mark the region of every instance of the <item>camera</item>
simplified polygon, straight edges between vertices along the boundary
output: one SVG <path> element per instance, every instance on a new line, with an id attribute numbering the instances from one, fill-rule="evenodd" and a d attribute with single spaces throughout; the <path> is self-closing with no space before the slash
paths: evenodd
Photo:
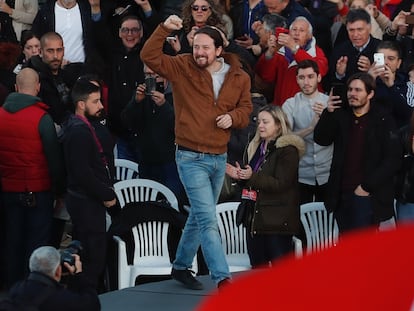
<path id="1" fill-rule="evenodd" d="M 66 248 L 61 251 L 61 263 L 62 267 L 65 262 L 69 264 L 70 266 L 74 266 L 75 264 L 75 258 L 71 255 L 75 254 L 79 255 L 82 250 L 81 242 L 77 240 L 73 240 Z"/>

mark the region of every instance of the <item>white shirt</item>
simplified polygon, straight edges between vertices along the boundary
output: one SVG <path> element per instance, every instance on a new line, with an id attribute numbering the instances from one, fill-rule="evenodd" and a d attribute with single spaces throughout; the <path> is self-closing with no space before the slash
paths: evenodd
<path id="1" fill-rule="evenodd" d="M 55 31 L 61 35 L 63 39 L 65 51 L 64 52 L 64 58 L 70 62 L 85 62 L 85 53 L 83 41 L 83 33 L 81 17 L 79 6 L 77 3 L 73 8 L 67 9 L 59 6 L 56 1 L 55 6 Z"/>
<path id="2" fill-rule="evenodd" d="M 304 184 L 315 185 L 317 180 L 318 185 L 322 185 L 328 182 L 333 150 L 333 145 L 327 146 L 321 146 L 314 142 L 312 131 L 311 133 L 304 137 L 303 138 L 306 144 L 306 150 L 305 154 L 301 159 L 299 163 L 299 182 Z M 327 107 L 328 96 L 322 93 L 318 92 L 318 95 L 312 98 L 307 97 L 301 92 L 297 92 L 295 96 L 286 100 L 281 109 L 285 112 L 292 127 L 292 131 L 295 132 L 305 129 L 309 127 L 315 114 L 312 107 L 315 102 L 323 103 Z"/>

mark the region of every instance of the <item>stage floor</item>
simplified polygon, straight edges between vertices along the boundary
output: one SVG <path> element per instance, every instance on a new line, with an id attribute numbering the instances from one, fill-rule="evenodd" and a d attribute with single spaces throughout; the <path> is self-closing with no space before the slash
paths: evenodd
<path id="1" fill-rule="evenodd" d="M 108 292 L 99 296 L 102 308 L 102 311 L 165 311 L 186 311 L 194 310 L 206 296 L 215 294 L 217 291 L 216 286 L 208 275 L 203 276 L 198 276 L 197 279 L 204 284 L 204 290 L 190 290 L 185 288 L 178 282 L 174 280 L 168 280 L 143 284 L 117 291 Z"/>

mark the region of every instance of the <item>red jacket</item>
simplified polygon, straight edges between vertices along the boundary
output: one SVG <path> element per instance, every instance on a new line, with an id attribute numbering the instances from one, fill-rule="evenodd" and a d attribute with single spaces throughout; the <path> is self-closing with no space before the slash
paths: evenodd
<path id="1" fill-rule="evenodd" d="M 322 49 L 321 49 L 312 43 L 312 47 L 306 51 L 301 48 L 294 56 L 294 64 L 293 62 L 289 65 L 287 60 L 284 55 L 277 53 L 270 59 L 266 59 L 264 54 L 261 55 L 256 65 L 255 72 L 266 82 L 271 83 L 275 83 L 273 104 L 281 106 L 289 98 L 294 96 L 300 89 L 296 81 L 296 64 L 303 60 L 310 59 L 314 60 L 318 65 L 320 73 L 322 77 L 326 75 L 328 71 L 328 61 Z M 314 58 L 310 53 L 310 49 L 313 49 Z M 319 90 L 322 91 L 321 85 L 319 85 Z"/>
<path id="2" fill-rule="evenodd" d="M 4 108 L 0 108 L 0 170 L 2 190 L 8 192 L 22 192 L 29 191 L 36 192 L 47 191 L 51 189 L 51 183 L 46 158 L 44 153 L 41 139 L 38 128 L 40 119 L 45 115 L 47 106 L 42 103 L 37 103 L 14 113 L 7 112 Z"/>

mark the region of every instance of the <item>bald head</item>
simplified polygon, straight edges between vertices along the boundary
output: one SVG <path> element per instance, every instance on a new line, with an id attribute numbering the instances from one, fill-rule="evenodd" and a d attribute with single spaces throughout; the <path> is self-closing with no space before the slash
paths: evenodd
<path id="1" fill-rule="evenodd" d="M 17 74 L 16 79 L 16 91 L 19 93 L 35 96 L 37 96 L 38 93 L 40 88 L 39 77 L 37 72 L 30 68 L 24 68 Z"/>

